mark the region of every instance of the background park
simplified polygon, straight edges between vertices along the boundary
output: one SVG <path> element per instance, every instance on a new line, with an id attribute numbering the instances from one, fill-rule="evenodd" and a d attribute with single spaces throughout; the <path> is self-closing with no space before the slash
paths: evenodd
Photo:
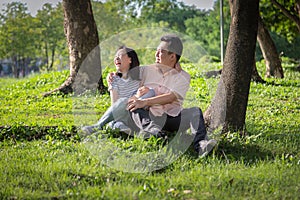
<path id="1" fill-rule="evenodd" d="M 112 0 L 102 1 L 76 0 L 64 0 L 56 5 L 46 3 L 33 17 L 29 12 L 26 4 L 19 2 L 6 3 L 0 13 L 0 101 L 0 198 L 6 199 L 192 199 L 299 199 L 300 187 L 300 132 L 299 101 L 300 73 L 300 1 L 260 0 L 215 1 L 211 9 L 205 10 L 190 6 L 176 0 L 136 0 L 130 1 Z M 146 154 L 159 151 L 171 142 L 156 138 L 146 140 L 136 137 L 129 137 L 115 130 L 107 129 L 101 132 L 110 148 L 101 145 L 101 155 L 89 149 L 77 130 L 82 125 L 96 121 L 110 105 L 105 76 L 115 69 L 112 60 L 119 41 L 136 49 L 142 64 L 153 63 L 156 45 L 163 32 L 177 32 L 184 40 L 185 47 L 181 65 L 192 77 L 191 85 L 192 91 L 185 106 L 200 106 L 205 113 L 207 128 L 216 130 L 212 136 L 218 139 L 218 146 L 207 156 L 200 158 L 189 148 L 170 163 L 156 170 L 147 170 L 143 173 L 128 172 L 124 169 L 138 169 L 129 157 L 119 157 L 118 152 Z M 99 48 L 95 55 L 102 58 L 97 65 L 101 67 L 102 78 L 96 80 L 97 90 L 85 90 L 79 96 L 74 90 L 73 73 L 77 76 L 91 51 Z M 152 163 L 147 163 L 142 166 L 148 169 L 160 159 L 156 157 Z M 78 31 L 73 27 L 75 22 Z"/>

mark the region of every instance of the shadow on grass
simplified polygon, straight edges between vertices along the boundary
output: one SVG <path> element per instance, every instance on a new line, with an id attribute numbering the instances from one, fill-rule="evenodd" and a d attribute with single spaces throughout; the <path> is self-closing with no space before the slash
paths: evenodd
<path id="1" fill-rule="evenodd" d="M 12 126 L 0 126 L 0 141 L 2 141 L 12 139 L 18 141 L 25 141 L 23 140 L 29 141 L 41 139 L 45 139 L 46 136 L 50 136 L 54 139 L 68 139 L 72 138 L 77 135 L 77 128 L 74 126 L 67 127 L 55 126 L 30 126 L 18 125 L 14 125 Z"/>
<path id="2" fill-rule="evenodd" d="M 234 138 L 233 141 L 224 137 L 213 150 L 206 157 L 209 159 L 214 153 L 214 156 L 221 160 L 225 160 L 227 162 L 241 162 L 247 165 L 255 164 L 260 161 L 265 161 L 274 160 L 276 157 L 281 156 L 283 150 L 279 150 L 274 146 L 268 148 L 262 144 L 265 140 L 272 141 L 283 141 L 283 143 L 278 145 L 283 146 L 289 141 L 293 141 L 294 144 L 300 143 L 300 134 L 270 134 L 262 136 L 263 138 L 258 138 L 259 142 L 252 141 L 248 142 L 243 138 Z M 11 139 L 17 141 L 29 141 L 43 139 L 47 139 L 48 136 L 54 139 L 65 140 L 73 140 L 80 141 L 80 137 L 78 137 L 78 128 L 74 126 L 67 127 L 51 126 L 2 126 L 0 129 L 0 141 L 9 140 Z M 127 140 L 131 140 L 135 137 L 130 136 L 125 133 L 111 130 L 107 134 L 114 138 L 119 138 L 125 141 Z M 187 151 L 183 154 L 191 159 L 197 159 L 198 157 L 191 144 Z M 157 138 L 154 142 L 159 145 L 165 146 L 172 140 L 172 136 L 168 138 Z M 164 171 L 166 169 L 162 169 L 157 171 L 160 172 Z M 153 140 L 148 141 L 153 143 Z M 287 153 L 293 153 L 292 151 Z M 296 151 L 297 149 L 292 150 Z"/>
<path id="3" fill-rule="evenodd" d="M 214 151 L 217 157 L 221 159 L 226 159 L 224 160 L 232 162 L 237 161 L 241 161 L 246 164 L 253 164 L 259 161 L 271 160 L 274 159 L 274 153 L 269 150 L 265 149 L 258 145 L 252 144 L 236 143 L 238 142 L 232 143 L 229 141 L 223 141 L 221 142 L 220 142 L 216 150 Z"/>

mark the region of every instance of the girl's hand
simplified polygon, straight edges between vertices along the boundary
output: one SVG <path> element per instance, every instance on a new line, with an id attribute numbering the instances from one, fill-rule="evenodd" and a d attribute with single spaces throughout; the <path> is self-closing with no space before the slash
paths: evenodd
<path id="1" fill-rule="evenodd" d="M 140 87 L 137 91 L 136 97 L 138 97 L 138 98 L 149 92 L 149 88 L 145 86 L 141 86 L 143 87 Z"/>
<path id="2" fill-rule="evenodd" d="M 106 78 L 106 80 L 109 86 L 111 84 L 113 80 L 113 76 L 117 75 L 116 74 L 116 72 L 112 72 L 108 74 Z"/>

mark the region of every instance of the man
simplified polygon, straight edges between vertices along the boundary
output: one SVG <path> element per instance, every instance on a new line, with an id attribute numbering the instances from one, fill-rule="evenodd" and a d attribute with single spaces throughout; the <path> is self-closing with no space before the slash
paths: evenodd
<path id="1" fill-rule="evenodd" d="M 144 85 L 148 87 L 154 88 L 156 94 L 154 97 L 143 99 L 130 98 L 128 102 L 127 108 L 130 112 L 131 121 L 127 124 L 134 130 L 140 129 L 140 134 L 144 134 L 146 136 L 161 136 L 168 132 L 184 131 L 190 128 L 193 135 L 195 136 L 193 142 L 194 148 L 197 153 L 202 156 L 207 154 L 212 149 L 216 143 L 216 140 L 206 140 L 207 134 L 201 109 L 196 107 L 185 109 L 182 108 L 183 101 L 190 85 L 190 75 L 179 67 L 178 62 L 182 54 L 183 49 L 183 45 L 180 39 L 175 35 L 167 35 L 163 36 L 155 54 L 156 62 L 155 64 L 148 66 L 141 67 L 141 77 Z"/>

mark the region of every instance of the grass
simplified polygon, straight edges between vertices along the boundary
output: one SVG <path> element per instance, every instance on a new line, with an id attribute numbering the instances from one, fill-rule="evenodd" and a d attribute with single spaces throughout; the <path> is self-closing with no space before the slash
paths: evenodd
<path id="1" fill-rule="evenodd" d="M 147 140 L 131 137 L 126 137 L 115 131 L 108 129 L 102 132 L 99 146 L 93 146 L 88 142 L 83 142 L 73 127 L 96 121 L 109 106 L 109 95 L 88 94 L 78 97 L 71 95 L 64 97 L 57 95 L 46 98 L 42 98 L 41 94 L 59 85 L 69 72 L 58 72 L 36 75 L 23 79 L 0 78 L 0 127 L 0 198 L 5 199 L 187 199 L 299 199 L 300 187 L 300 147 L 299 89 L 300 85 L 299 72 L 293 71 L 291 63 L 285 61 L 284 65 L 285 79 L 268 79 L 266 84 L 251 83 L 246 122 L 246 127 L 249 134 L 245 137 L 240 137 L 238 133 L 231 133 L 221 137 L 218 146 L 210 155 L 203 158 L 198 158 L 191 148 L 177 158 L 160 169 L 143 173 L 132 173 L 120 169 L 130 169 L 137 167 L 138 159 L 144 159 L 133 154 L 146 155 L 150 152 L 157 152 L 165 147 L 168 142 L 153 138 Z M 204 80 L 200 74 L 187 66 L 193 78 L 193 92 L 189 98 L 188 106 L 196 102 L 204 109 L 209 105 L 212 89 L 207 86 L 217 84 L 218 79 Z M 263 65 L 258 63 L 260 74 L 264 72 Z M 151 160 L 143 160 L 147 166 L 151 168 Z M 152 158 L 156 161 L 160 159 L 160 156 Z"/>

